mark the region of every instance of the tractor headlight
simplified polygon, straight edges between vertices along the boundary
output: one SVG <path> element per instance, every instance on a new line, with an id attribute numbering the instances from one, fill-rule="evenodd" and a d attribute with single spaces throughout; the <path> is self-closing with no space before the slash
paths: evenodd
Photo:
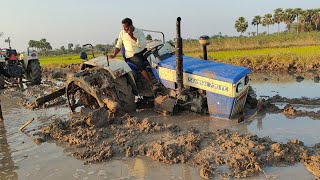
<path id="1" fill-rule="evenodd" d="M 239 82 L 236 87 L 236 91 L 237 93 L 242 91 L 242 90 L 244 86 L 242 82 Z"/>
<path id="2" fill-rule="evenodd" d="M 245 85 L 248 85 L 250 79 L 249 76 L 246 76 L 245 79 Z"/>

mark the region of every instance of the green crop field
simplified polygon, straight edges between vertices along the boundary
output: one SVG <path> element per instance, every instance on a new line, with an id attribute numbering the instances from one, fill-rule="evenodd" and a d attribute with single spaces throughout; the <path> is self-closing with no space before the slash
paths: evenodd
<path id="1" fill-rule="evenodd" d="M 248 50 L 252 49 L 275 48 L 280 48 L 302 46 L 307 46 L 320 45 L 320 32 L 307 32 L 303 33 L 286 33 L 266 35 L 252 36 L 248 37 L 244 36 L 240 37 L 230 37 L 210 38 L 210 44 L 208 47 L 208 51 L 215 51 L 238 50 Z M 189 53 L 187 52 L 201 51 L 201 48 L 197 40 L 184 40 L 184 52 Z"/>
<path id="2" fill-rule="evenodd" d="M 278 56 L 285 55 L 299 57 L 308 57 L 319 56 L 320 54 L 320 46 L 304 46 L 302 47 L 298 47 L 278 48 L 265 48 L 261 49 L 243 50 L 230 50 L 226 51 L 208 52 L 208 55 L 209 59 L 221 59 L 219 60 L 234 58 L 246 57 L 261 56 Z M 185 54 L 187 55 L 195 57 L 200 57 L 202 56 L 202 52 L 191 52 Z"/>
<path id="3" fill-rule="evenodd" d="M 207 47 L 208 51 L 208 59 L 211 60 L 238 65 L 247 65 L 242 62 L 249 60 L 253 66 L 268 64 L 272 63 L 286 65 L 294 63 L 295 64 L 300 64 L 301 66 L 305 66 L 317 64 L 320 60 L 320 32 L 312 32 L 310 33 L 288 34 L 282 34 L 264 35 L 249 37 L 227 37 L 210 39 L 211 44 Z M 66 65 L 83 62 L 78 55 L 67 55 L 63 56 L 40 57 L 40 62 L 42 66 L 49 66 Z M 191 56 L 197 58 L 202 58 L 202 49 L 197 40 L 184 40 L 183 45 L 184 55 Z M 118 55 L 118 59 L 122 59 L 121 55 Z M 90 54 L 88 58 L 91 58 Z"/>
<path id="4" fill-rule="evenodd" d="M 39 57 L 41 66 L 47 66 L 51 67 L 53 66 L 68 65 L 77 63 L 81 63 L 83 61 L 80 59 L 80 55 L 76 54 L 78 55 L 73 55 L 57 56 L 53 56 Z M 88 58 L 91 59 L 92 57 L 92 55 L 88 55 Z M 96 57 L 101 55 L 97 54 L 99 55 L 95 55 Z"/>
<path id="5" fill-rule="evenodd" d="M 226 63 L 231 64 L 238 65 L 242 66 L 247 64 L 244 62 L 250 62 L 252 65 L 252 67 L 255 67 L 272 64 L 280 66 L 284 66 L 288 67 L 290 63 L 298 65 L 302 67 L 311 67 L 316 64 L 320 63 L 320 46 L 305 46 L 303 47 L 299 47 L 277 48 L 270 48 L 247 50 L 221 51 L 215 52 L 208 52 L 208 59 Z M 202 57 L 202 52 L 193 52 L 191 53 L 186 53 L 186 55 L 194 57 Z"/>
<path id="6" fill-rule="evenodd" d="M 43 66 L 50 66 L 63 65 L 67 65 L 75 63 L 79 63 L 83 61 L 79 58 L 79 55 L 71 55 L 69 56 L 58 56 L 44 57 L 40 57 L 40 64 Z"/>

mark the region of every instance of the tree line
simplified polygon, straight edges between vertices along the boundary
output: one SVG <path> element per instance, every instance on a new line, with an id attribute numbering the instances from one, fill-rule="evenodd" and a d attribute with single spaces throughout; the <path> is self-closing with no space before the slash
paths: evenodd
<path id="1" fill-rule="evenodd" d="M 252 19 L 251 25 L 256 26 L 256 32 L 253 32 L 253 35 L 259 34 L 259 24 L 267 28 L 267 32 L 269 35 L 269 29 L 270 25 L 278 24 L 278 34 L 280 31 L 280 24 L 283 23 L 286 25 L 287 31 L 290 33 L 293 28 L 292 25 L 295 24 L 295 29 L 297 33 L 301 32 L 312 31 L 318 31 L 319 29 L 318 27 L 320 23 L 320 8 L 303 10 L 300 8 L 296 8 L 294 9 L 290 8 L 286 9 L 278 8 L 271 13 L 266 14 L 262 16 L 257 15 Z M 246 31 L 248 27 L 248 21 L 243 17 L 239 17 L 236 21 L 234 26 L 238 33 L 239 31 L 241 36 Z"/>
<path id="2" fill-rule="evenodd" d="M 72 54 L 79 53 L 83 50 L 86 51 L 89 49 L 84 48 L 84 50 L 80 44 L 73 45 L 75 44 L 71 43 L 68 43 L 65 47 L 64 45 L 60 46 L 60 48 L 53 49 L 50 43 L 44 38 L 43 38 L 38 41 L 36 40 L 30 40 L 28 44 L 30 49 L 35 51 L 44 56 L 51 55 L 55 55 Z M 104 44 L 97 44 L 93 47 L 96 52 L 101 53 L 111 49 L 115 46 L 114 45 Z"/>

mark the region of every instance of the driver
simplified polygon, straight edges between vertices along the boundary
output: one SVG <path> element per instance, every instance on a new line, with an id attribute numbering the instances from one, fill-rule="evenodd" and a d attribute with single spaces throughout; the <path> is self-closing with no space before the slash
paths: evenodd
<path id="1" fill-rule="evenodd" d="M 139 29 L 133 26 L 132 20 L 130 18 L 126 18 L 122 20 L 123 30 L 120 32 L 114 53 L 113 55 L 110 55 L 110 59 L 113 59 L 120 51 L 123 44 L 125 51 L 125 55 L 127 59 L 138 67 L 141 72 L 142 76 L 144 77 L 152 88 L 153 89 L 155 89 L 153 84 L 146 70 L 146 66 L 144 62 L 144 60 L 143 53 L 146 52 L 146 39 L 144 33 Z"/>

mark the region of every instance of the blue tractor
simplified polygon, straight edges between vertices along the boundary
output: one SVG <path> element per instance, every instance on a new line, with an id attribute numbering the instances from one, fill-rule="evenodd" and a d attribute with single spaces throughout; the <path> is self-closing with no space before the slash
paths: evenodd
<path id="1" fill-rule="evenodd" d="M 69 107 L 73 112 L 78 106 L 83 106 L 89 108 L 97 108 L 106 107 L 111 111 L 115 113 L 121 111 L 134 111 L 140 104 L 147 104 L 151 102 L 156 110 L 172 114 L 183 109 L 187 109 L 199 113 L 208 114 L 213 117 L 231 119 L 243 113 L 249 88 L 249 79 L 248 75 L 252 71 L 248 68 L 206 60 L 206 45 L 209 44 L 208 37 L 204 36 L 200 38 L 199 42 L 203 45 L 204 59 L 200 59 L 186 56 L 183 55 L 182 42 L 180 26 L 181 18 L 177 18 L 177 34 L 175 48 L 169 43 L 158 41 L 152 41 L 148 43 L 147 50 L 144 54 L 149 72 L 158 88 L 153 92 L 141 76 L 135 65 L 122 60 L 114 59 L 109 60 L 107 56 L 102 56 L 89 60 L 84 61 L 81 72 L 74 74 L 68 76 L 66 89 Z M 85 59 L 86 53 L 82 52 L 81 56 Z"/>

